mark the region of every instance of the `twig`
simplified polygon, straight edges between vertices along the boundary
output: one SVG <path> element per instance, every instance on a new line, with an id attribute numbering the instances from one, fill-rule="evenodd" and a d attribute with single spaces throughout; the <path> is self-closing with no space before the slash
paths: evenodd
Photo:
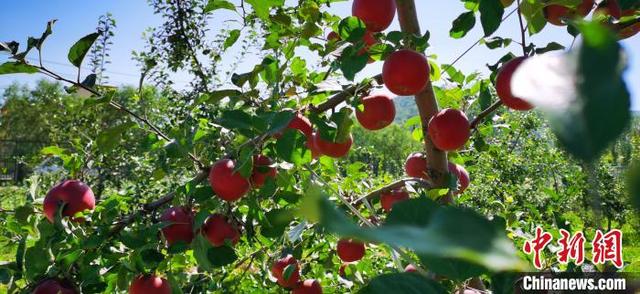
<path id="1" fill-rule="evenodd" d="M 521 44 L 523 51 L 523 56 L 527 56 L 526 41 L 525 31 L 526 31 L 525 27 L 524 27 L 522 15 L 520 7 L 520 0 L 517 0 L 517 5 L 518 5 L 517 9 L 519 22 L 521 34 Z"/>
<path id="2" fill-rule="evenodd" d="M 368 90 L 372 86 L 370 82 L 369 84 L 363 86 L 359 85 L 355 85 L 351 86 L 336 94 L 321 104 L 317 106 L 310 106 L 309 109 L 312 112 L 316 113 L 320 113 L 334 108 L 352 96 L 355 95 L 358 90 Z M 383 83 L 381 74 L 378 74 L 371 79 L 374 80 L 379 84 Z"/>
<path id="3" fill-rule="evenodd" d="M 114 236 L 127 226 L 135 221 L 139 217 L 150 213 L 170 202 L 175 198 L 177 192 L 173 191 L 166 194 L 162 197 L 158 199 L 148 203 L 144 204 L 141 210 L 136 211 L 122 218 L 113 226 L 109 232 L 109 237 Z M 189 181 L 192 182 L 199 183 L 206 179 L 208 175 L 208 170 L 206 169 L 201 171 L 193 178 Z"/>
<path id="4" fill-rule="evenodd" d="M 471 129 L 475 129 L 482 121 L 485 118 L 499 108 L 503 103 L 499 100 L 498 100 L 480 113 L 471 121 L 470 126 Z"/>
<path id="5" fill-rule="evenodd" d="M 142 117 L 124 106 L 114 101 L 109 101 L 109 105 L 118 110 L 126 113 L 145 125 L 151 129 L 151 131 L 157 135 L 164 140 L 170 142 L 173 140 L 165 134 L 156 126 L 147 119 Z M 43 73 L 57 80 L 65 82 L 81 88 L 91 93 L 96 96 L 100 97 L 103 95 L 94 89 L 83 84 L 72 81 L 57 74 L 42 66 L 34 66 L 38 68 L 42 74 Z M 198 166 L 201 170 L 204 166 L 204 165 L 196 156 L 189 152 L 188 155 Z"/>
<path id="6" fill-rule="evenodd" d="M 399 188 L 404 187 L 408 183 L 413 182 L 427 188 L 430 188 L 434 185 L 428 180 L 420 178 L 404 178 L 391 183 L 385 186 L 371 192 L 366 195 L 359 198 L 350 203 L 354 205 L 364 200 L 370 200 L 380 196 L 384 192 L 393 190 Z"/>

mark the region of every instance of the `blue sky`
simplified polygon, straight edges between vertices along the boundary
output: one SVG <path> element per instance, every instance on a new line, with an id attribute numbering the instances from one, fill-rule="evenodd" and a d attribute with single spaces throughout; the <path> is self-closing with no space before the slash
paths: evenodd
<path id="1" fill-rule="evenodd" d="M 72 77 L 76 74 L 74 68 L 67 65 L 67 49 L 81 37 L 93 31 L 100 15 L 110 11 L 118 22 L 112 50 L 112 63 L 108 68 L 111 85 L 135 85 L 139 74 L 135 63 L 131 58 L 131 51 L 144 49 L 142 34 L 147 28 L 161 24 L 161 19 L 155 15 L 144 0 L 135 1 L 117 0 L 110 1 L 96 0 L 22 0 L 4 2 L 0 11 L 0 41 L 16 40 L 24 44 L 28 36 L 40 36 L 48 19 L 59 19 L 54 28 L 54 34 L 47 39 L 44 50 L 44 59 L 47 66 L 64 75 Z M 417 0 L 417 8 L 422 30 L 428 29 L 432 35 L 428 54 L 437 54 L 439 63 L 450 63 L 483 34 L 479 24 L 464 39 L 454 40 L 447 35 L 452 22 L 464 9 L 462 2 L 453 0 L 443 1 L 427 1 Z M 490 50 L 483 46 L 477 46 L 458 63 L 457 67 L 467 73 L 475 71 L 487 73 L 486 64 L 495 62 L 509 50 L 518 55 L 521 51 L 516 43 L 510 49 Z M 634 109 L 640 110 L 640 35 L 623 42 L 630 59 L 629 68 L 626 73 L 626 80 L 634 98 Z M 556 41 L 568 47 L 572 40 L 563 28 L 549 26 L 540 34 L 533 36 L 531 40 L 542 47 L 551 41 Z M 14 82 L 31 83 L 43 77 L 39 75 L 0 75 L 0 91 Z M 515 14 L 504 23 L 495 35 L 519 39 L 519 27 Z M 209 26 L 213 31 L 229 24 L 223 24 L 221 20 L 238 17 L 222 10 L 213 14 Z M 341 16 L 349 16 L 351 1 L 334 3 L 331 11 Z M 358 77 L 362 78 L 381 72 L 382 63 L 378 62 L 368 66 Z M 192 78 L 184 74 L 176 74 L 173 79 L 178 87 L 184 86 Z M 240 66 L 238 71 L 247 70 L 260 61 L 248 56 Z M 396 20 L 389 30 L 399 30 L 398 24 Z M 0 56 L 0 63 L 5 60 L 6 56 Z M 512 11 L 513 7 L 509 7 L 506 12 Z"/>

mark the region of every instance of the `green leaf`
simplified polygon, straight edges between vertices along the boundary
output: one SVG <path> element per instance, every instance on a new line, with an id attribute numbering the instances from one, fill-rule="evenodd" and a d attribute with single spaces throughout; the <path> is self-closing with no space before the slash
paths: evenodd
<path id="1" fill-rule="evenodd" d="M 390 293 L 399 294 L 415 294 L 430 293 L 434 294 L 443 293 L 447 293 L 446 289 L 436 282 L 432 280 L 415 273 L 392 273 L 380 275 L 374 278 L 364 287 L 357 293 L 364 294 L 386 294 Z"/>
<path id="2" fill-rule="evenodd" d="M 480 18 L 484 33 L 485 36 L 489 36 L 495 32 L 500 25 L 502 21 L 502 17 L 504 13 L 504 8 L 500 0 L 480 0 L 479 10 L 480 12 Z"/>
<path id="3" fill-rule="evenodd" d="M 228 1 L 224 0 L 209 0 L 207 4 L 204 9 L 204 13 L 208 13 L 219 9 L 225 9 L 229 10 L 236 11 L 236 8 L 234 4 Z"/>
<path id="4" fill-rule="evenodd" d="M 364 69 L 367 64 L 368 60 L 368 54 L 360 54 L 358 49 L 353 46 L 349 46 L 343 50 L 339 60 L 339 66 L 345 78 L 351 81 L 355 80 L 355 75 Z"/>
<path id="5" fill-rule="evenodd" d="M 476 21 L 475 16 L 473 11 L 468 11 L 460 15 L 453 21 L 452 26 L 449 33 L 452 38 L 459 39 L 465 36 L 475 25 Z"/>
<path id="6" fill-rule="evenodd" d="M 216 267 L 220 267 L 231 264 L 238 258 L 233 248 L 226 246 L 221 246 L 217 247 L 213 247 L 208 249 L 207 254 L 208 259 L 212 266 Z"/>
<path id="7" fill-rule="evenodd" d="M 79 68 L 81 65 L 84 58 L 96 40 L 101 34 L 100 32 L 96 32 L 85 36 L 75 43 L 70 49 L 68 53 L 68 60 L 75 66 Z"/>
<path id="8" fill-rule="evenodd" d="M 119 144 L 121 140 L 123 135 L 127 130 L 136 125 L 136 123 L 132 122 L 126 122 L 121 124 L 102 131 L 98 136 L 96 141 L 98 149 L 103 153 L 106 153 L 112 150 Z"/>
<path id="9" fill-rule="evenodd" d="M 207 239 L 201 234 L 196 234 L 196 235 L 192 242 L 193 255 L 199 267 L 206 271 L 211 271 L 215 267 L 209 257 L 209 249 L 213 248 Z"/>
<path id="10" fill-rule="evenodd" d="M 241 110 L 231 110 L 223 112 L 221 117 L 218 123 L 224 127 L 230 129 L 239 130 L 243 129 L 245 130 L 249 130 L 253 128 L 253 117 L 249 114 Z"/>
<path id="11" fill-rule="evenodd" d="M 276 154 L 279 158 L 285 161 L 299 166 L 312 161 L 311 152 L 306 147 L 307 137 L 297 130 L 287 129 L 279 139 L 277 140 L 275 148 Z"/>
<path id="12" fill-rule="evenodd" d="M 362 40 L 366 32 L 366 26 L 363 21 L 356 17 L 351 16 L 341 20 L 338 26 L 338 33 L 341 39 L 341 40 L 345 40 L 354 43 Z"/>
<path id="13" fill-rule="evenodd" d="M 631 106 L 630 96 L 622 76 L 624 65 L 621 48 L 614 37 L 607 28 L 594 23 L 581 25 L 584 42 L 580 49 L 572 55 L 566 56 L 577 62 L 576 83 L 577 98 L 567 110 L 549 111 L 552 129 L 568 152 L 577 158 L 589 162 L 596 160 L 603 151 L 624 132 L 631 119 L 630 105 Z"/>
<path id="14" fill-rule="evenodd" d="M 38 40 L 36 47 L 39 50 L 43 49 L 42 48 L 42 46 L 47 37 L 52 34 L 52 28 L 55 23 L 56 21 L 57 23 L 57 19 L 54 19 L 47 22 L 47 26 L 45 30 L 41 36 Z"/>
<path id="15" fill-rule="evenodd" d="M 405 201 L 406 205 L 395 205 L 393 211 L 398 214 L 412 215 L 419 219 L 409 222 L 396 222 L 375 228 L 362 228 L 354 223 L 343 213 L 337 210 L 329 200 L 327 196 L 317 192 L 304 196 L 311 200 L 306 200 L 304 215 L 314 215 L 313 206 L 309 201 L 315 201 L 320 215 L 320 223 L 329 231 L 344 237 L 350 237 L 374 243 L 384 243 L 394 246 L 407 248 L 413 250 L 420 256 L 461 260 L 493 271 L 516 270 L 523 270 L 527 268 L 526 263 L 517 257 L 517 253 L 512 243 L 506 236 L 505 232 L 490 222 L 484 217 L 470 210 L 454 207 L 439 207 L 432 213 L 426 213 L 421 209 L 427 206 L 437 206 L 435 202 L 424 198 Z M 312 190 L 320 188 L 308 188 Z"/>
<path id="16" fill-rule="evenodd" d="M 542 54 L 550 51 L 559 50 L 564 50 L 565 48 L 564 46 L 556 42 L 549 42 L 546 47 L 540 48 L 536 48 L 535 51 L 536 54 Z"/>
<path id="17" fill-rule="evenodd" d="M 38 69 L 34 66 L 29 65 L 21 62 L 15 61 L 9 61 L 11 62 L 6 62 L 2 64 L 0 64 L 0 75 L 7 74 L 25 73 L 30 74 L 37 73 Z"/>
<path id="18" fill-rule="evenodd" d="M 279 237 L 283 235 L 286 229 L 294 218 L 293 214 L 290 210 L 286 209 L 274 209 L 264 214 L 266 219 L 262 227 L 262 235 L 271 238 L 275 238 Z"/>
<path id="19" fill-rule="evenodd" d="M 229 36 L 225 39 L 223 46 L 224 50 L 234 45 L 238 39 L 240 35 L 241 31 L 239 29 L 235 29 L 229 32 Z"/>
<path id="20" fill-rule="evenodd" d="M 542 1 L 521 1 L 520 10 L 522 14 L 525 18 L 527 22 L 527 25 L 530 35 L 533 35 L 539 32 L 545 27 L 547 23 L 543 10 L 545 3 Z"/>
<path id="21" fill-rule="evenodd" d="M 278 7 L 284 5 L 285 0 L 245 0 L 245 2 L 251 5 L 253 9 L 257 16 L 263 20 L 269 20 L 270 11 L 272 7 Z"/>

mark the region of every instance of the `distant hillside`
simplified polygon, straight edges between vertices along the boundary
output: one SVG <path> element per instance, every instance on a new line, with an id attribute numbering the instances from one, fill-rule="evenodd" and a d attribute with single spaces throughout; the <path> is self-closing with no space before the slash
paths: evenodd
<path id="1" fill-rule="evenodd" d="M 394 101 L 396 109 L 396 116 L 394 122 L 398 124 L 403 125 L 406 120 L 413 116 L 418 115 L 418 110 L 413 97 L 407 96 L 398 96 Z"/>

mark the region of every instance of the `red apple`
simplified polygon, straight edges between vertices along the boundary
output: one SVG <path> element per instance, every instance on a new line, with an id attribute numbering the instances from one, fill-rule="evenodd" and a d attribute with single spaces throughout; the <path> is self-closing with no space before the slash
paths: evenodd
<path id="1" fill-rule="evenodd" d="M 496 88 L 497 94 L 502 102 L 506 106 L 512 109 L 517 110 L 529 110 L 533 108 L 533 106 L 524 100 L 520 98 L 516 97 L 512 94 L 511 86 L 511 82 L 513 74 L 526 58 L 527 57 L 518 57 L 511 60 L 504 64 L 498 73 L 496 77 Z"/>
<path id="2" fill-rule="evenodd" d="M 567 18 L 571 17 L 572 10 L 568 7 L 554 4 L 544 7 L 543 12 L 545 17 L 548 22 L 557 26 L 564 26 L 567 25 L 563 22 L 563 18 Z"/>
<path id="3" fill-rule="evenodd" d="M 154 275 L 140 275 L 132 281 L 129 290 L 129 294 L 171 294 L 172 290 L 170 285 L 166 279 L 158 277 Z"/>
<path id="4" fill-rule="evenodd" d="M 338 273 L 340 277 L 345 278 L 346 276 L 346 268 L 350 265 L 347 263 L 342 263 L 339 269 Z"/>
<path id="5" fill-rule="evenodd" d="M 89 186 L 82 182 L 77 180 L 67 180 L 52 188 L 45 197 L 43 204 L 44 213 L 48 220 L 53 223 L 57 212 L 60 206 L 61 205 L 66 204 L 65 205 L 62 215 L 71 217 L 77 213 L 87 210 L 93 210 L 95 207 L 95 199 L 94 194 Z M 72 219 L 75 221 L 79 221 L 79 219 Z"/>
<path id="6" fill-rule="evenodd" d="M 602 2 L 601 2 L 596 10 L 595 14 L 597 14 L 609 16 L 613 17 L 615 19 L 620 19 L 622 16 L 622 11 L 620 6 L 617 0 L 606 0 Z"/>
<path id="7" fill-rule="evenodd" d="M 287 288 L 294 288 L 298 284 L 300 277 L 298 262 L 291 254 L 279 259 L 272 265 L 271 270 L 272 275 L 277 279 L 277 283 L 281 286 Z M 287 267 L 293 267 L 291 274 L 286 280 L 284 276 Z"/>
<path id="8" fill-rule="evenodd" d="M 322 288 L 320 284 L 317 280 L 313 279 L 307 279 L 298 285 L 292 292 L 292 294 L 321 294 L 323 293 Z"/>
<path id="9" fill-rule="evenodd" d="M 397 95 L 407 96 L 414 95 L 418 93 L 425 88 L 429 80 L 429 76 L 430 70 L 428 62 L 425 56 L 412 50 L 405 49 L 394 52 L 384 62 L 382 75 L 384 83 L 391 92 Z"/>
<path id="10" fill-rule="evenodd" d="M 402 189 L 398 189 L 394 190 L 381 193 L 380 199 L 381 205 L 384 211 L 389 213 L 392 209 L 393 205 L 397 202 L 399 202 L 404 201 L 409 199 L 409 193 L 406 191 Z"/>
<path id="11" fill-rule="evenodd" d="M 315 144 L 315 137 L 320 135 L 318 135 L 314 132 L 311 137 L 307 137 L 306 146 L 311 152 L 312 154 L 312 158 L 314 158 L 314 159 L 320 156 L 321 154 L 321 152 Z"/>
<path id="12" fill-rule="evenodd" d="M 404 166 L 407 176 L 411 177 L 429 179 L 428 170 L 428 166 L 427 159 L 425 154 L 420 152 L 414 152 L 409 155 L 406 160 Z"/>
<path id="13" fill-rule="evenodd" d="M 336 32 L 332 31 L 327 35 L 327 41 L 332 42 L 336 42 L 340 40 L 340 37 Z"/>
<path id="14" fill-rule="evenodd" d="M 235 161 L 228 159 L 223 159 L 215 163 L 211 169 L 209 175 L 209 181 L 212 188 L 218 197 L 226 201 L 232 202 L 237 200 L 244 196 L 250 190 L 250 182 L 239 173 L 234 171 L 235 167 Z"/>
<path id="15" fill-rule="evenodd" d="M 428 125 L 428 133 L 434 145 L 439 149 L 445 151 L 450 151 L 458 149 L 466 143 L 470 136 L 470 125 L 466 116 L 462 111 L 453 109 L 443 109 L 431 118 Z"/>
<path id="16" fill-rule="evenodd" d="M 287 128 L 292 129 L 296 129 L 302 132 L 305 136 L 309 137 L 313 134 L 313 129 L 311 123 L 308 118 L 305 117 L 305 116 L 298 112 L 294 118 L 290 121 L 287 127 Z"/>
<path id="17" fill-rule="evenodd" d="M 352 7 L 352 15 L 357 17 L 363 21 L 366 25 L 367 29 L 376 32 L 382 31 L 389 27 L 395 17 L 396 7 L 395 0 L 354 0 Z"/>
<path id="18" fill-rule="evenodd" d="M 409 264 L 405 267 L 404 271 L 407 272 L 417 272 L 417 269 L 413 264 Z"/>
<path id="19" fill-rule="evenodd" d="M 368 52 L 371 47 L 377 43 L 377 41 L 375 37 L 373 32 L 367 30 L 364 35 L 363 37 L 364 47 L 358 51 L 358 55 L 362 55 Z M 369 56 L 368 63 L 371 63 L 375 61 L 370 57 Z"/>
<path id="20" fill-rule="evenodd" d="M 347 155 L 350 149 L 353 141 L 351 134 L 346 141 L 342 142 L 332 142 L 322 139 L 319 133 L 315 133 L 313 136 L 313 144 L 317 149 L 320 153 L 330 157 L 337 158 L 343 157 L 343 156 Z"/>
<path id="21" fill-rule="evenodd" d="M 468 187 L 470 183 L 470 178 L 468 173 L 464 167 L 450 162 L 448 164 L 448 168 L 450 172 L 454 174 L 457 178 L 458 182 L 458 188 L 455 194 L 462 194 Z"/>
<path id="22" fill-rule="evenodd" d="M 236 227 L 228 222 L 226 217 L 220 214 L 213 214 L 207 218 L 203 226 L 203 233 L 214 247 L 219 247 L 225 245 L 225 241 L 229 241 L 231 245 L 235 245 L 239 240 L 240 234 Z"/>
<path id="23" fill-rule="evenodd" d="M 585 17 L 586 16 L 590 13 L 594 6 L 595 2 L 594 0 L 583 0 L 583 1 L 577 8 L 577 12 L 581 17 Z"/>
<path id="24" fill-rule="evenodd" d="M 379 130 L 389 125 L 393 122 L 396 113 L 393 101 L 389 96 L 380 94 L 378 95 L 374 95 L 362 98 L 363 110 L 356 109 L 356 117 L 358 121 L 365 129 L 372 130 Z"/>
<path id="25" fill-rule="evenodd" d="M 70 282 L 64 280 L 52 279 L 48 279 L 39 283 L 37 287 L 33 290 L 32 294 L 77 294 L 79 293 L 75 288 Z"/>
<path id="26" fill-rule="evenodd" d="M 168 244 L 170 246 L 180 241 L 184 241 L 185 243 L 190 244 L 194 237 L 193 228 L 193 213 L 191 210 L 184 207 L 173 207 L 165 210 L 161 216 L 161 221 L 171 223 L 171 225 L 162 228 L 162 233 Z"/>
<path id="27" fill-rule="evenodd" d="M 273 163 L 271 159 L 268 157 L 260 154 L 253 157 L 253 170 L 251 178 L 251 182 L 253 185 L 253 187 L 259 188 L 263 186 L 267 178 L 275 178 L 277 174 L 277 171 L 275 167 L 272 167 Z"/>
<path id="28" fill-rule="evenodd" d="M 338 241 L 337 248 L 337 253 L 341 260 L 345 262 L 354 262 L 362 259 L 365 254 L 365 244 L 361 242 L 351 239 L 342 239 Z"/>

